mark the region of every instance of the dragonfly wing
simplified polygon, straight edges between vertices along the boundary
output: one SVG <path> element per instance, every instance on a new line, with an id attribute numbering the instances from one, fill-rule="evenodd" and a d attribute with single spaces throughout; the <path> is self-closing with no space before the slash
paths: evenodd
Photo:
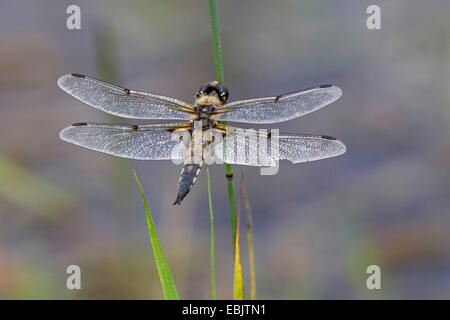
<path id="1" fill-rule="evenodd" d="M 297 163 L 313 161 L 324 159 L 341 155 L 346 152 L 346 147 L 343 142 L 333 137 L 321 135 L 293 134 L 284 134 L 279 136 L 278 142 L 274 142 L 274 138 L 269 139 L 275 147 L 278 145 L 279 153 L 279 160 L 287 160 L 293 163 Z"/>
<path id="2" fill-rule="evenodd" d="M 131 90 L 83 75 L 77 74 L 67 74 L 58 79 L 57 84 L 62 90 L 89 105 L 108 113 L 118 116 L 127 118 L 144 119 L 165 119 L 190 120 L 193 107 L 187 103 L 171 98 L 148 93 Z"/>
<path id="3" fill-rule="evenodd" d="M 184 136 L 176 133 L 188 133 L 187 129 L 191 125 L 188 123 L 147 125 L 140 126 L 107 124 L 97 123 L 77 123 L 62 130 L 59 135 L 62 140 L 90 149 L 121 157 L 126 158 L 142 160 L 158 160 L 183 159 L 185 147 L 184 142 Z"/>
<path id="4" fill-rule="evenodd" d="M 216 109 L 214 117 L 217 120 L 253 123 L 273 123 L 285 121 L 313 112 L 335 101 L 341 97 L 342 92 L 339 87 L 331 85 L 323 85 L 307 89 L 274 97 L 261 98 L 237 101 L 226 104 Z"/>
<path id="5" fill-rule="evenodd" d="M 343 142 L 335 138 L 321 135 L 293 134 L 274 134 L 249 130 L 240 129 L 227 126 L 228 131 L 222 140 L 214 145 L 213 150 L 216 157 L 226 163 L 256 166 L 270 166 L 275 165 L 275 161 L 280 160 L 287 160 L 293 163 L 298 163 L 319 160 L 337 156 L 346 152 L 346 147 Z"/>
<path id="6" fill-rule="evenodd" d="M 210 151 L 216 159 L 226 163 L 235 164 L 255 166 L 269 166 L 274 164 L 272 157 L 262 148 L 259 151 L 259 146 L 262 146 L 261 142 L 257 140 L 259 135 L 255 130 L 250 130 L 227 126 L 226 134 L 221 134 L 217 135 L 214 131 L 215 138 L 210 147 Z"/>

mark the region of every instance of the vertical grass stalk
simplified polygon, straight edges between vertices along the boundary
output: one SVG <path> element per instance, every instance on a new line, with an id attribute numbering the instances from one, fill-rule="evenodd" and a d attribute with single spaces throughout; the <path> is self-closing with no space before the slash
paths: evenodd
<path id="1" fill-rule="evenodd" d="M 237 213 L 236 242 L 235 248 L 234 271 L 233 295 L 234 300 L 244 300 L 244 287 L 243 282 L 242 267 L 240 257 L 240 247 L 239 243 L 240 227 L 240 219 L 242 188 L 240 190 L 238 198 Z M 242 187 L 242 181 L 241 179 L 241 188 Z"/>
<path id="2" fill-rule="evenodd" d="M 216 75 L 217 79 L 220 83 L 224 83 L 223 61 L 221 47 L 219 27 L 218 20 L 217 5 L 216 0 L 209 0 L 209 4 L 210 18 L 212 37 L 214 57 L 216 71 Z M 231 226 L 232 230 L 233 248 L 236 248 L 236 205 L 234 189 L 233 182 L 233 172 L 231 164 L 225 164 L 225 168 L 227 180 L 228 198 L 229 202 Z M 226 125 L 227 124 L 224 120 L 223 124 Z"/>
<path id="3" fill-rule="evenodd" d="M 244 183 L 243 182 L 243 173 L 242 171 L 241 189 L 247 214 L 247 233 L 248 251 L 249 257 L 250 279 L 250 299 L 253 300 L 257 299 L 256 288 L 255 270 L 254 255 L 253 245 L 252 226 L 252 217 L 250 204 Z"/>
<path id="4" fill-rule="evenodd" d="M 210 179 L 209 168 L 207 168 L 207 179 L 208 195 L 210 214 L 210 256 L 211 262 L 210 260 L 211 284 L 211 300 L 215 300 L 216 297 L 215 292 L 215 251 L 214 228 L 214 221 L 212 205 L 211 188 L 210 183 Z"/>
<path id="5" fill-rule="evenodd" d="M 216 0 L 209 0 L 210 19 L 212 36 L 213 47 L 214 57 L 216 72 L 217 79 L 220 83 L 224 83 L 223 59 L 222 55 L 220 38 L 220 34 L 218 22 L 218 16 Z"/>

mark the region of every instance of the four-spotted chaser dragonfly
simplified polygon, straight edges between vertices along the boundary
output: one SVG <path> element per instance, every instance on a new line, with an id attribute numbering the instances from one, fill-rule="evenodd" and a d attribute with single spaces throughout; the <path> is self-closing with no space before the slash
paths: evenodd
<path id="1" fill-rule="evenodd" d="M 180 204 L 192 187 L 200 172 L 205 156 L 211 154 L 226 163 L 259 166 L 265 166 L 279 160 L 288 160 L 294 163 L 318 160 L 343 154 L 346 150 L 345 144 L 335 138 L 322 135 L 296 134 L 273 134 L 266 131 L 254 132 L 258 139 L 255 147 L 248 146 L 245 139 L 235 139 L 243 129 L 222 124 L 222 121 L 253 123 L 257 124 L 283 122 L 313 112 L 337 100 L 343 94 L 339 87 L 331 85 L 324 85 L 277 96 L 237 101 L 226 104 L 229 93 L 224 85 L 214 81 L 203 84 L 195 95 L 194 105 L 173 98 L 127 89 L 80 74 L 73 73 L 60 77 L 57 82 L 59 87 L 64 91 L 90 106 L 120 117 L 139 119 L 180 120 L 184 122 L 140 125 L 121 125 L 102 123 L 76 123 L 62 130 L 59 135 L 62 140 L 94 150 L 121 157 L 142 160 L 168 160 L 181 159 L 183 166 L 179 182 L 175 204 Z M 208 138 L 196 137 L 195 123 L 201 123 L 200 134 L 213 131 Z M 275 146 L 276 152 L 267 151 L 262 145 L 257 145 L 263 140 L 271 147 Z M 179 138 L 173 138 L 175 133 L 180 133 Z M 234 152 L 222 152 L 227 148 Z M 217 136 L 221 138 L 214 141 Z"/>

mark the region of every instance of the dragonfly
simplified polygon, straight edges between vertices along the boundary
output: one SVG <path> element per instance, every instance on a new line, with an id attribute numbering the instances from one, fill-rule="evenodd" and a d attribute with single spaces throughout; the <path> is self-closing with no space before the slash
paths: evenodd
<path id="1" fill-rule="evenodd" d="M 223 163 L 259 166 L 273 165 L 274 161 L 285 160 L 295 163 L 313 161 L 341 155 L 346 152 L 346 145 L 336 138 L 324 135 L 271 133 L 266 130 L 252 131 L 253 144 L 247 143 L 249 139 L 240 139 L 245 129 L 228 125 L 228 121 L 255 124 L 270 124 L 290 120 L 311 113 L 339 99 L 343 93 L 339 87 L 332 85 L 322 85 L 276 96 L 236 101 L 227 103 L 229 92 L 226 86 L 217 81 L 205 82 L 195 94 L 193 104 L 160 95 L 128 89 L 81 74 L 72 73 L 61 76 L 56 82 L 62 90 L 86 104 L 110 114 L 124 118 L 154 120 L 171 120 L 176 122 L 139 125 L 123 125 L 103 123 L 78 122 L 62 130 L 58 136 L 63 140 L 93 150 L 120 157 L 141 160 L 177 160 L 182 167 L 175 200 L 173 204 L 180 204 L 192 188 L 200 172 L 205 159 L 212 156 Z"/>

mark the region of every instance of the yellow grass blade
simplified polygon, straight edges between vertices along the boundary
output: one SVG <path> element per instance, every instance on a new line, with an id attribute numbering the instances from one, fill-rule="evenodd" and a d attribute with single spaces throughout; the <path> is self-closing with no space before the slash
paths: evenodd
<path id="1" fill-rule="evenodd" d="M 241 187 L 242 193 L 247 214 L 247 236 L 249 260 L 250 276 L 250 299 L 253 300 L 257 299 L 256 290 L 255 270 L 254 253 L 253 247 L 252 224 L 252 216 L 250 204 L 245 186 L 243 182 L 243 174 L 242 172 Z"/>
<path id="2" fill-rule="evenodd" d="M 239 194 L 238 199 L 236 226 L 235 250 L 234 279 L 233 295 L 235 300 L 244 300 L 244 287 L 243 282 L 242 269 L 240 257 L 239 234 L 240 234 L 239 230 L 240 222 L 240 211 L 241 205 L 240 207 L 242 189 L 241 187 Z M 242 182 L 241 185 L 242 188 Z"/>

